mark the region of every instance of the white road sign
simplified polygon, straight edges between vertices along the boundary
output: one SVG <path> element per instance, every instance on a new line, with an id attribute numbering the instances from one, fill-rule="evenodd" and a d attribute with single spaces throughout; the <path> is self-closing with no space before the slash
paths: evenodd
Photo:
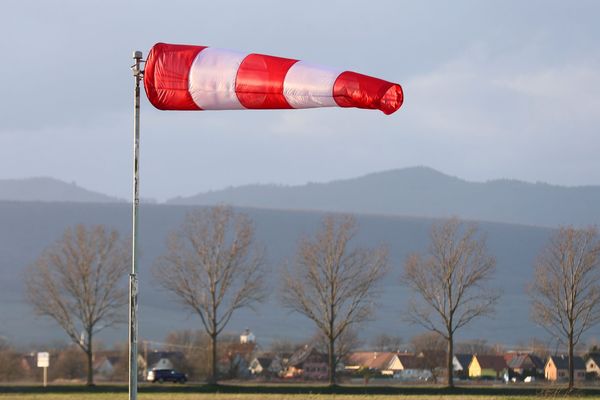
<path id="1" fill-rule="evenodd" d="M 40 367 L 49 367 L 49 353 L 47 352 L 38 352 L 37 355 L 37 366 Z"/>

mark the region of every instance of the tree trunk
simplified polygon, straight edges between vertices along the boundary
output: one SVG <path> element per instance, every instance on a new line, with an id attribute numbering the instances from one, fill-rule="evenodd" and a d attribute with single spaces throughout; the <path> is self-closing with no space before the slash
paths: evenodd
<path id="1" fill-rule="evenodd" d="M 448 336 L 447 345 L 447 357 L 446 361 L 447 361 L 446 365 L 447 369 L 447 386 L 450 388 L 454 387 L 453 378 L 453 335 L 451 332 Z"/>
<path id="2" fill-rule="evenodd" d="M 335 384 L 335 358 L 334 345 L 334 341 L 333 337 L 329 337 L 328 350 L 328 381 L 330 386 L 336 385 Z"/>
<path id="3" fill-rule="evenodd" d="M 569 332 L 568 343 L 568 358 L 569 356 L 568 364 L 569 372 L 568 370 L 569 377 L 569 381 L 568 388 L 570 392 L 574 387 L 574 370 L 573 347 L 573 334 Z"/>
<path id="4" fill-rule="evenodd" d="M 88 344 L 86 353 L 87 359 L 87 381 L 86 385 L 89 386 L 94 386 L 93 358 L 92 336 L 92 332 L 88 331 Z"/>
<path id="5" fill-rule="evenodd" d="M 217 336 L 216 334 L 212 334 L 210 335 L 211 341 L 211 365 L 209 383 L 212 384 L 216 384 L 217 382 L 218 373 L 217 368 Z"/>

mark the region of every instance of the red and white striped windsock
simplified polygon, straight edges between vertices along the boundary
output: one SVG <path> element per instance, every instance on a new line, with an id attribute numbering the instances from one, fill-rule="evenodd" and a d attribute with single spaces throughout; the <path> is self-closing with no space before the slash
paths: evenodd
<path id="1" fill-rule="evenodd" d="M 403 103 L 403 94 L 401 85 L 349 71 L 343 71 L 310 64 L 302 61 L 259 54 L 250 54 L 211 47 L 158 43 L 151 49 L 147 59 L 144 75 L 144 84 L 148 99 L 156 108 L 164 110 L 221 110 L 244 109 L 291 109 L 338 106 L 380 110 L 387 114 L 394 113 Z"/>

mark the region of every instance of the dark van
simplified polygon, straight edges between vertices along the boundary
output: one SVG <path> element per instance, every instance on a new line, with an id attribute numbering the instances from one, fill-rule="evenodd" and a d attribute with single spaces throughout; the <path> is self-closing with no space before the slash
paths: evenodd
<path id="1" fill-rule="evenodd" d="M 186 383 L 188 379 L 186 374 L 176 371 L 172 369 L 155 369 L 149 371 L 147 377 L 147 381 L 152 382 L 156 382 L 160 383 L 167 382 L 182 383 L 180 384 Z"/>

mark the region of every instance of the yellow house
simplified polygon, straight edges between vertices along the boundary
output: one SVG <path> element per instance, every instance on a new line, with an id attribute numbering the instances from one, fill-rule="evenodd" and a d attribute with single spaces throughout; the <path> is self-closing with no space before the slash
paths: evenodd
<path id="1" fill-rule="evenodd" d="M 547 361 L 545 367 L 545 378 L 550 381 L 568 380 L 568 371 L 569 357 L 562 355 L 557 356 L 550 356 Z M 574 380 L 584 380 L 585 378 L 586 366 L 582 358 L 577 356 L 573 356 L 574 372 Z"/>
<path id="2" fill-rule="evenodd" d="M 476 378 L 489 377 L 499 379 L 507 370 L 507 366 L 503 356 L 491 355 L 479 355 L 475 354 L 472 359 L 469 365 L 468 370 L 470 378 Z"/>

